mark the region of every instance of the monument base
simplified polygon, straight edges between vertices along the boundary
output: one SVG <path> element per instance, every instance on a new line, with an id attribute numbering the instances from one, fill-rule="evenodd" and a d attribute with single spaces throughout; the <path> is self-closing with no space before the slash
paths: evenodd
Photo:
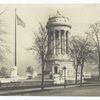
<path id="1" fill-rule="evenodd" d="M 18 77 L 17 70 L 18 72 L 18 68 L 15 66 L 11 68 L 11 73 L 10 77 L 13 78 Z"/>

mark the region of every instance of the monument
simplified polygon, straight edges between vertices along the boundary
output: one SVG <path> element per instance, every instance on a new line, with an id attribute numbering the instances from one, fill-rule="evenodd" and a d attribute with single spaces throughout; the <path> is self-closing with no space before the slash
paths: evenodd
<path id="1" fill-rule="evenodd" d="M 49 17 L 46 28 L 47 28 L 48 42 L 48 51 L 49 55 L 47 59 L 46 67 L 46 71 L 50 73 L 52 73 L 53 77 L 54 83 L 63 83 L 64 81 L 64 79 L 71 81 L 74 81 L 75 79 L 75 69 L 74 69 L 72 61 L 69 59 L 68 52 L 68 36 L 70 32 L 71 26 L 69 23 L 69 18 L 62 16 L 57 10 L 57 14 L 55 16 Z"/>

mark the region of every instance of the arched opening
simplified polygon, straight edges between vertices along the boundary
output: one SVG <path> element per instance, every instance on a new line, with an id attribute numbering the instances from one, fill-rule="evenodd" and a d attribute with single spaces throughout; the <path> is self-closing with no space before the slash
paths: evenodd
<path id="1" fill-rule="evenodd" d="M 54 73 L 57 74 L 58 72 L 58 67 L 56 65 L 54 68 Z"/>

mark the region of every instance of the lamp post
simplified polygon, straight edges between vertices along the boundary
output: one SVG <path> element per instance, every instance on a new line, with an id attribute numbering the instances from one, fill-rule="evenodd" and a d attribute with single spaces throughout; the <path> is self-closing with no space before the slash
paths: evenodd
<path id="1" fill-rule="evenodd" d="M 64 65 L 63 69 L 64 71 L 64 88 L 66 88 L 66 67 Z"/>

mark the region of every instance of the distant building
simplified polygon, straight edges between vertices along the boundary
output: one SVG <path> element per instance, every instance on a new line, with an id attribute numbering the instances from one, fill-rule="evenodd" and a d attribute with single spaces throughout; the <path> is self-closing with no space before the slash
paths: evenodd
<path id="1" fill-rule="evenodd" d="M 65 73 L 66 80 L 74 81 L 75 79 L 75 69 L 74 69 L 72 61 L 69 59 L 68 52 L 68 36 L 70 32 L 71 26 L 69 23 L 69 19 L 63 16 L 58 12 L 57 13 L 55 16 L 49 18 L 47 23 L 47 27 L 46 25 L 48 32 L 48 51 L 49 55 L 47 59 L 46 71 L 51 74 L 52 72 L 54 82 L 57 83 L 57 82 L 59 83 L 63 83 L 64 81 L 64 75 Z"/>

